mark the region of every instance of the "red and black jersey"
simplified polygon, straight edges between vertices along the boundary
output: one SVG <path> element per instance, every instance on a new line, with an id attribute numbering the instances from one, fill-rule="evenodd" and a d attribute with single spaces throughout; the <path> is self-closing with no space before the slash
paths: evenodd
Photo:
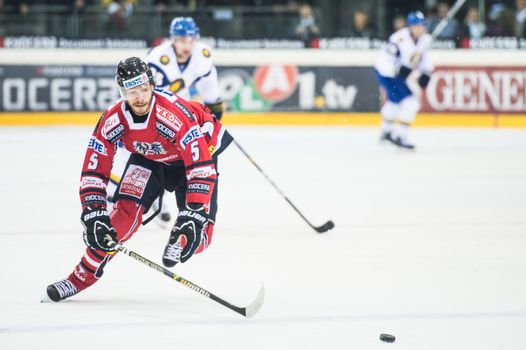
<path id="1" fill-rule="evenodd" d="M 200 186 L 207 191 L 187 191 L 187 203 L 200 203 L 205 205 L 209 202 L 217 177 L 212 155 L 218 155 L 233 140 L 220 123 L 210 112 L 207 107 L 199 103 L 186 101 L 170 93 L 160 90 L 154 90 L 150 110 L 144 122 L 136 123 L 124 100 L 120 100 L 104 112 L 97 125 L 90 140 L 84 161 L 80 184 L 80 197 L 83 208 L 90 205 L 106 205 L 106 189 L 118 140 L 122 142 L 127 150 L 133 153 L 137 153 L 150 160 L 169 164 L 176 161 L 182 161 L 185 165 L 188 188 L 196 187 L 197 183 L 206 183 L 211 186 Z"/>

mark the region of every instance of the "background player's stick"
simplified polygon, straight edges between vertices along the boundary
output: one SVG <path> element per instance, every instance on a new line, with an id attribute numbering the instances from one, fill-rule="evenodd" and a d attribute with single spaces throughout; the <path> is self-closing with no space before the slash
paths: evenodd
<path id="1" fill-rule="evenodd" d="M 432 33 L 431 35 L 434 40 L 443 30 L 444 30 L 448 23 L 457 13 L 462 6 L 466 1 L 467 0 L 457 0 L 453 6 L 450 9 L 447 14 L 445 18 L 443 18 L 435 28 Z"/>
<path id="2" fill-rule="evenodd" d="M 248 318 L 252 317 L 259 311 L 263 304 L 264 300 L 264 288 L 262 285 L 256 297 L 252 303 L 246 307 L 239 307 L 232 304 L 215 295 L 203 288 L 161 266 L 115 242 L 109 242 L 108 245 L 136 260 L 165 275 L 180 283 L 198 293 Z"/>
<path id="3" fill-rule="evenodd" d="M 309 221 L 299 210 L 291 201 L 280 189 L 265 173 L 260 167 L 241 146 L 235 139 L 233 141 L 238 148 L 266 179 L 277 191 L 290 205 L 300 216 L 312 229 L 319 233 L 323 233 L 334 228 L 334 223 L 330 220 L 324 224 L 320 226 L 316 226 L 312 225 Z"/>

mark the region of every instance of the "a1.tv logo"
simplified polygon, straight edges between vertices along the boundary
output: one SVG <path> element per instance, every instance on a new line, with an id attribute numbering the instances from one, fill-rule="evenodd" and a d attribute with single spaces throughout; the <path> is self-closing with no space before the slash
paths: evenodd
<path id="1" fill-rule="evenodd" d="M 258 94 L 263 98 L 270 101 L 275 102 L 283 101 L 292 95 L 296 89 L 297 85 L 298 71 L 296 67 L 292 65 L 265 65 L 259 67 L 254 71 L 253 78 L 255 88 Z"/>

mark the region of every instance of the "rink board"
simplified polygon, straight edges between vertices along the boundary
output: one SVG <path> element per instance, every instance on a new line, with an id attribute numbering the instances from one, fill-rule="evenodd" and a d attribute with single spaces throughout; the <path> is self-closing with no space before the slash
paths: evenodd
<path id="1" fill-rule="evenodd" d="M 376 126 L 380 123 L 380 113 L 313 113 L 291 112 L 283 113 L 273 112 L 271 113 L 229 113 L 224 116 L 223 121 L 225 125 L 320 125 Z M 424 113 L 418 115 L 414 126 L 439 127 L 513 127 L 522 128 L 526 127 L 526 114 L 464 114 L 450 113 L 446 114 Z M 94 125 L 100 116 L 99 112 L 21 112 L 19 113 L 0 113 L 0 126 L 15 125 Z"/>

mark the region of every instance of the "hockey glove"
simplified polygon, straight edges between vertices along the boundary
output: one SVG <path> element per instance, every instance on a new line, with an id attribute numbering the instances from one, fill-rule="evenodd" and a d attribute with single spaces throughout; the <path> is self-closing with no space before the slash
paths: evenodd
<path id="1" fill-rule="evenodd" d="M 171 267 L 180 262 L 184 263 L 190 258 L 199 246 L 204 236 L 204 228 L 208 222 L 208 216 L 203 207 L 196 208 L 195 205 L 190 204 L 186 209 L 180 211 L 175 225 L 171 232 L 169 241 L 165 250 L 165 253 L 163 257 L 164 266 Z"/>
<path id="2" fill-rule="evenodd" d="M 110 252 L 115 250 L 107 244 L 110 241 L 117 242 L 116 232 L 112 225 L 111 226 L 110 218 L 106 209 L 101 207 L 97 208 L 88 207 L 82 212 L 81 221 L 84 227 L 83 238 L 86 245 L 93 249 Z"/>
<path id="3" fill-rule="evenodd" d="M 406 80 L 407 78 L 410 74 L 412 70 L 408 67 L 401 65 L 398 72 L 397 77 L 402 78 L 400 79 Z"/>
<path id="4" fill-rule="evenodd" d="M 421 74 L 419 78 L 418 77 L 418 82 L 419 86 L 423 89 L 425 89 L 429 83 L 430 79 L 430 76 L 426 74 Z"/>

